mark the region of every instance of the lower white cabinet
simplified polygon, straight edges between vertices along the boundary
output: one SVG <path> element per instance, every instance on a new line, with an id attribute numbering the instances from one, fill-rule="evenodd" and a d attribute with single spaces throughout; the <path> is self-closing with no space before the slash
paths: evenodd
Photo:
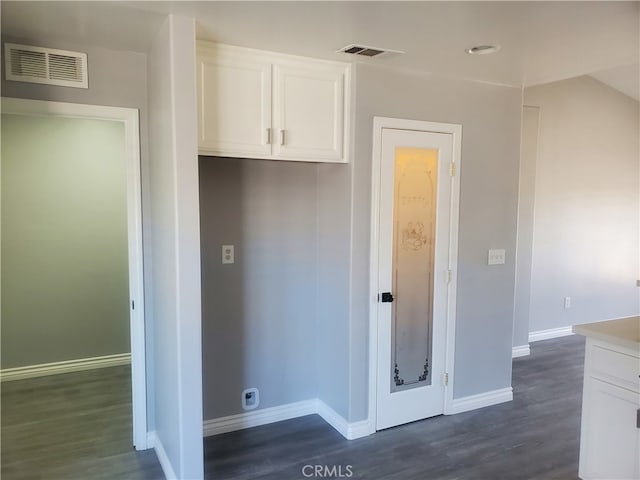
<path id="1" fill-rule="evenodd" d="M 586 349 L 581 431 L 579 475 L 582 480 L 629 480 L 640 479 L 640 430 L 639 426 L 640 392 L 639 387 L 640 359 L 635 351 L 615 344 L 587 338 Z"/>

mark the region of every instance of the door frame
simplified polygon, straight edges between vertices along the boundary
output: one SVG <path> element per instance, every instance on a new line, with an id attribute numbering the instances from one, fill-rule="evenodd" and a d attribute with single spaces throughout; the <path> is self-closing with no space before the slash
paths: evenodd
<path id="1" fill-rule="evenodd" d="M 1 97 L 1 112 L 5 114 L 13 114 L 29 116 L 50 116 L 68 118 L 103 120 L 120 122 L 124 125 L 126 168 L 127 215 L 129 280 L 131 363 L 133 444 L 137 451 L 147 449 L 147 419 L 145 311 L 143 261 L 143 248 L 141 178 L 139 125 L 139 113 L 137 109 L 13 98 Z"/>
<path id="2" fill-rule="evenodd" d="M 369 369 L 368 422 L 371 434 L 376 432 L 377 390 L 378 324 L 379 242 L 380 186 L 380 171 L 382 159 L 382 137 L 383 129 L 392 129 L 447 134 L 451 134 L 453 138 L 452 159 L 452 183 L 450 203 L 451 212 L 448 269 L 453 273 L 448 287 L 445 356 L 445 371 L 448 375 L 448 383 L 445 387 L 444 414 L 452 414 L 454 377 L 457 269 L 458 265 L 458 241 L 461 153 L 462 125 L 458 124 L 441 123 L 374 116 L 373 122 L 373 141 L 371 183 L 371 208 L 369 309 Z"/>

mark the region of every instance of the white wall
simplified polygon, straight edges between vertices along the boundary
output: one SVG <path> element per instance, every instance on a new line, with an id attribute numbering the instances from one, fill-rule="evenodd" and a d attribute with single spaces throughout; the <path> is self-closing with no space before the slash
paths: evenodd
<path id="1" fill-rule="evenodd" d="M 169 16 L 154 41 L 148 57 L 149 127 L 150 164 L 152 272 L 151 279 L 153 294 L 153 343 L 155 418 L 155 447 L 167 477 L 186 479 L 203 479 L 201 322 L 199 221 L 198 216 L 198 182 L 195 80 L 195 22 L 191 19 Z"/>
<path id="2" fill-rule="evenodd" d="M 638 314 L 640 308 L 636 280 L 639 276 L 639 154 L 639 103 L 590 77 L 581 77 L 525 89 L 525 104 L 540 107 L 540 122 L 536 171 L 530 318 L 530 332 Z M 571 297 L 571 308 L 564 309 L 565 296 Z"/>

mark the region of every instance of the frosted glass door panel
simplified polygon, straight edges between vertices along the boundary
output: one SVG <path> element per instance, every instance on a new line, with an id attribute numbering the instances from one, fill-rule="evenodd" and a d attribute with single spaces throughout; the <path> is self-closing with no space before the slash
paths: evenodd
<path id="1" fill-rule="evenodd" d="M 435 247 L 438 149 L 395 147 L 394 189 L 392 290 L 394 294 L 392 321 L 391 392 L 403 390 L 431 384 L 434 276 Z"/>

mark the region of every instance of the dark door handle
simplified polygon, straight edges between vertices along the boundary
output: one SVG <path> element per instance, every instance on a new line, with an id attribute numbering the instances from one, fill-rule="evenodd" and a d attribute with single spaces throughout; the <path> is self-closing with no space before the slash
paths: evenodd
<path id="1" fill-rule="evenodd" d="M 381 294 L 381 302 L 384 303 L 390 303 L 394 301 L 394 299 L 393 295 L 389 292 L 385 292 Z"/>
<path id="2" fill-rule="evenodd" d="M 637 425 L 636 423 L 637 428 L 640 428 L 640 409 L 638 409 L 637 412 L 637 420 L 636 418 Z"/>

